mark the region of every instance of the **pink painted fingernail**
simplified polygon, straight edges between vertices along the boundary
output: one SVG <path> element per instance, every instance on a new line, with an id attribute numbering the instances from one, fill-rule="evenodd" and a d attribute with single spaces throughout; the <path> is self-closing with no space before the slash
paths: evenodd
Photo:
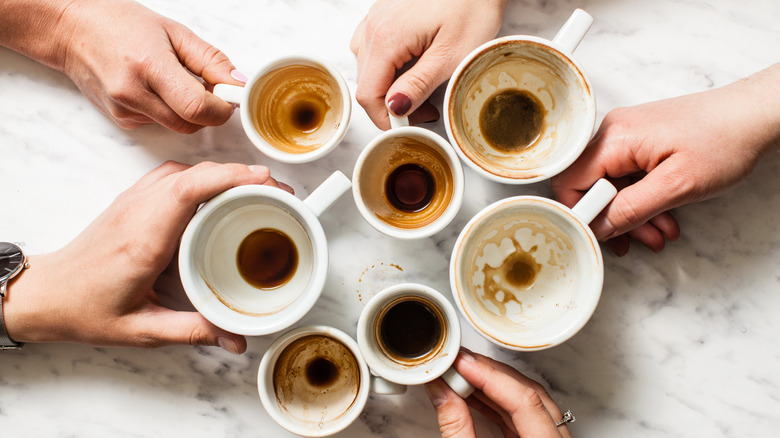
<path id="1" fill-rule="evenodd" d="M 237 345 L 231 339 L 223 337 L 219 337 L 218 339 L 218 343 L 220 347 L 229 352 L 233 354 L 240 354 Z"/>
<path id="2" fill-rule="evenodd" d="M 269 175 L 269 170 L 267 167 L 260 165 L 251 165 L 247 167 L 249 168 L 249 169 L 252 173 L 266 177 Z"/>
<path id="3" fill-rule="evenodd" d="M 246 84 L 248 80 L 248 78 L 243 74 L 236 69 L 235 69 L 230 72 L 231 77 L 240 82 Z"/>
<path id="4" fill-rule="evenodd" d="M 457 356 L 464 360 L 468 362 L 475 362 L 475 358 L 471 355 L 469 351 L 464 348 L 462 348 Z"/>
<path id="5" fill-rule="evenodd" d="M 397 117 L 404 117 L 411 107 L 412 103 L 409 97 L 401 93 L 397 93 L 388 100 L 387 104 L 391 112 Z"/>

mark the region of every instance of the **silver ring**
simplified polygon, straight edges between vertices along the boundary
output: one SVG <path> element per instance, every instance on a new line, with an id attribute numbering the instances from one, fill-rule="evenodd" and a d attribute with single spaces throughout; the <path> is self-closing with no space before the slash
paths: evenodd
<path id="1" fill-rule="evenodd" d="M 571 411 L 567 410 L 563 415 L 563 418 L 555 423 L 555 426 L 558 427 L 565 424 L 575 422 L 575 418 Z"/>

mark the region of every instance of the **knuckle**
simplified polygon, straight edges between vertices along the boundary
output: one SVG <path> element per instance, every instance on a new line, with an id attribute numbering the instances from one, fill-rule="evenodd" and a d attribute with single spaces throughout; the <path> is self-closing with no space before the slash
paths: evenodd
<path id="1" fill-rule="evenodd" d="M 421 98 L 429 95 L 432 88 L 434 79 L 426 72 L 410 70 L 406 75 L 405 79 L 409 87 L 411 92 Z"/>
<path id="2" fill-rule="evenodd" d="M 190 333 L 189 340 L 189 344 L 195 346 L 202 346 L 211 345 L 210 338 L 210 334 L 204 327 L 200 326 L 195 326 Z"/>
<path id="3" fill-rule="evenodd" d="M 181 116 L 185 121 L 193 121 L 201 119 L 204 115 L 206 113 L 207 105 L 205 97 L 202 95 L 197 95 L 195 96 L 191 96 L 184 107 L 182 111 Z"/>
<path id="4" fill-rule="evenodd" d="M 469 429 L 469 423 L 465 415 L 452 415 L 442 415 L 439 419 L 439 427 L 442 437 L 455 437 L 460 436 Z"/>

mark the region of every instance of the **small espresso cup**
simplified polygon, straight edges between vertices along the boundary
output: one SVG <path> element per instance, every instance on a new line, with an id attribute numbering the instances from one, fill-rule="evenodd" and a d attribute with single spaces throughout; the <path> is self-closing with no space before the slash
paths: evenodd
<path id="1" fill-rule="evenodd" d="M 196 309 L 212 323 L 230 332 L 246 335 L 263 335 L 283 330 L 296 322 L 310 310 L 320 295 L 325 284 L 329 261 L 326 237 L 318 217 L 350 187 L 350 180 L 338 170 L 302 201 L 293 195 L 277 188 L 261 185 L 244 185 L 227 190 L 204 204 L 191 220 L 182 236 L 179 255 L 180 275 L 186 294 Z"/>
<path id="2" fill-rule="evenodd" d="M 442 230 L 456 215 L 462 203 L 464 188 L 464 179 L 462 165 L 452 147 L 445 139 L 433 132 L 422 128 L 409 126 L 408 119 L 391 117 L 392 128 L 373 139 L 363 150 L 357 160 L 353 175 L 353 193 L 358 210 L 368 223 L 381 232 L 392 237 L 403 239 L 416 239 L 430 236 Z"/>
<path id="3" fill-rule="evenodd" d="M 589 320 L 598 304 L 603 284 L 603 261 L 599 244 L 588 225 L 614 197 L 618 191 L 607 181 L 601 178 L 572 209 L 550 199 L 532 196 L 511 197 L 490 205 L 475 215 L 460 233 L 453 250 L 450 267 L 450 280 L 455 302 L 467 321 L 484 337 L 502 347 L 520 351 L 544 350 L 565 342 L 577 333 Z"/>
<path id="4" fill-rule="evenodd" d="M 358 344 L 367 364 L 373 373 L 391 382 L 401 385 L 417 385 L 426 383 L 440 377 L 463 398 L 467 398 L 475 388 L 454 370 L 453 364 L 461 346 L 461 330 L 456 310 L 443 295 L 430 287 L 419 284 L 408 283 L 392 286 L 378 293 L 367 303 L 358 320 L 357 336 Z"/>
<path id="5" fill-rule="evenodd" d="M 351 98 L 347 84 L 339 72 L 325 62 L 311 57 L 294 56 L 281 58 L 271 62 L 261 69 L 242 87 L 218 83 L 214 88 L 214 94 L 226 101 L 240 105 L 241 121 L 246 135 L 261 152 L 278 161 L 289 163 L 303 163 L 313 161 L 329 153 L 339 144 L 347 130 L 351 113 Z"/>
<path id="6" fill-rule="evenodd" d="M 290 432 L 307 437 L 317 437 L 331 435 L 342 430 L 351 424 L 363 410 L 370 394 L 399 394 L 405 392 L 406 388 L 372 375 L 355 341 L 343 332 L 332 327 L 322 326 L 308 326 L 294 329 L 284 334 L 274 341 L 262 358 L 258 373 L 258 390 L 262 404 L 273 420 Z"/>
<path id="7" fill-rule="evenodd" d="M 508 36 L 493 40 L 477 48 L 460 63 L 447 87 L 445 97 L 445 129 L 453 145 L 464 162 L 484 177 L 501 183 L 524 184 L 545 180 L 559 173 L 573 163 L 585 148 L 592 134 L 596 117 L 596 105 L 591 83 L 580 64 L 571 55 L 592 24 L 592 16 L 577 8 L 552 41 L 532 36 Z"/>

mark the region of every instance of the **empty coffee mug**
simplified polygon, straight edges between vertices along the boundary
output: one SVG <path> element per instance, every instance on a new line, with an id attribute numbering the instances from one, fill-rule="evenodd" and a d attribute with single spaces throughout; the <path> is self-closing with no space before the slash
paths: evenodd
<path id="1" fill-rule="evenodd" d="M 282 330 L 296 322 L 310 310 L 322 292 L 328 269 L 328 253 L 326 237 L 318 217 L 350 187 L 350 180 L 338 170 L 302 201 L 293 195 L 280 189 L 262 185 L 244 185 L 227 190 L 204 204 L 191 220 L 182 236 L 179 255 L 180 276 L 187 295 L 194 306 L 203 316 L 214 324 L 230 332 L 247 335 L 264 335 Z"/>
<path id="2" fill-rule="evenodd" d="M 461 397 L 466 398 L 474 391 L 474 387 L 455 371 L 453 365 L 461 345 L 461 330 L 456 310 L 441 293 L 425 285 L 409 283 L 392 286 L 383 290 L 370 299 L 358 319 L 357 340 L 364 358 L 373 373 L 391 382 L 402 385 L 417 385 L 426 383 L 440 377 Z"/>
<path id="3" fill-rule="evenodd" d="M 281 58 L 271 62 L 261 69 L 242 87 L 218 83 L 214 88 L 214 94 L 226 101 L 239 105 L 242 125 L 247 136 L 260 151 L 278 161 L 289 163 L 304 163 L 320 158 L 330 152 L 339 144 L 347 130 L 351 113 L 351 98 L 346 82 L 337 70 L 325 62 L 311 57 L 292 56 Z"/>
<path id="4" fill-rule="evenodd" d="M 491 41 L 475 49 L 457 67 L 446 89 L 444 119 L 448 137 L 464 162 L 484 177 L 501 183 L 524 184 L 545 180 L 559 173 L 573 163 L 585 148 L 592 134 L 595 123 L 596 109 L 595 99 L 591 83 L 580 64 L 571 55 L 593 22 L 592 16 L 577 8 L 552 41 L 532 36 L 506 36 Z"/>
<path id="5" fill-rule="evenodd" d="M 464 177 L 461 163 L 452 147 L 445 139 L 433 132 L 422 128 L 409 126 L 407 118 L 391 117 L 392 129 L 377 136 L 365 147 L 357 159 L 353 175 L 353 193 L 358 210 L 368 223 L 383 234 L 402 239 L 414 239 L 428 237 L 442 230 L 456 215 L 462 203 L 464 188 Z"/>
<path id="6" fill-rule="evenodd" d="M 490 205 L 475 215 L 460 233 L 451 255 L 450 280 L 455 303 L 469 324 L 490 341 L 509 349 L 524 351 L 543 350 L 563 343 L 576 334 L 589 320 L 599 301 L 603 283 L 603 261 L 599 244 L 588 225 L 614 197 L 618 191 L 607 181 L 601 178 L 572 209 L 552 200 L 533 196 L 510 197 Z"/>
<path id="7" fill-rule="evenodd" d="M 322 326 L 308 326 L 294 329 L 284 334 L 274 341 L 262 358 L 258 373 L 258 389 L 261 402 L 271 418 L 288 431 L 302 436 L 313 437 L 332 435 L 349 426 L 362 412 L 370 394 L 399 394 L 405 392 L 406 388 L 372 375 L 355 341 L 343 332 L 332 327 Z"/>

